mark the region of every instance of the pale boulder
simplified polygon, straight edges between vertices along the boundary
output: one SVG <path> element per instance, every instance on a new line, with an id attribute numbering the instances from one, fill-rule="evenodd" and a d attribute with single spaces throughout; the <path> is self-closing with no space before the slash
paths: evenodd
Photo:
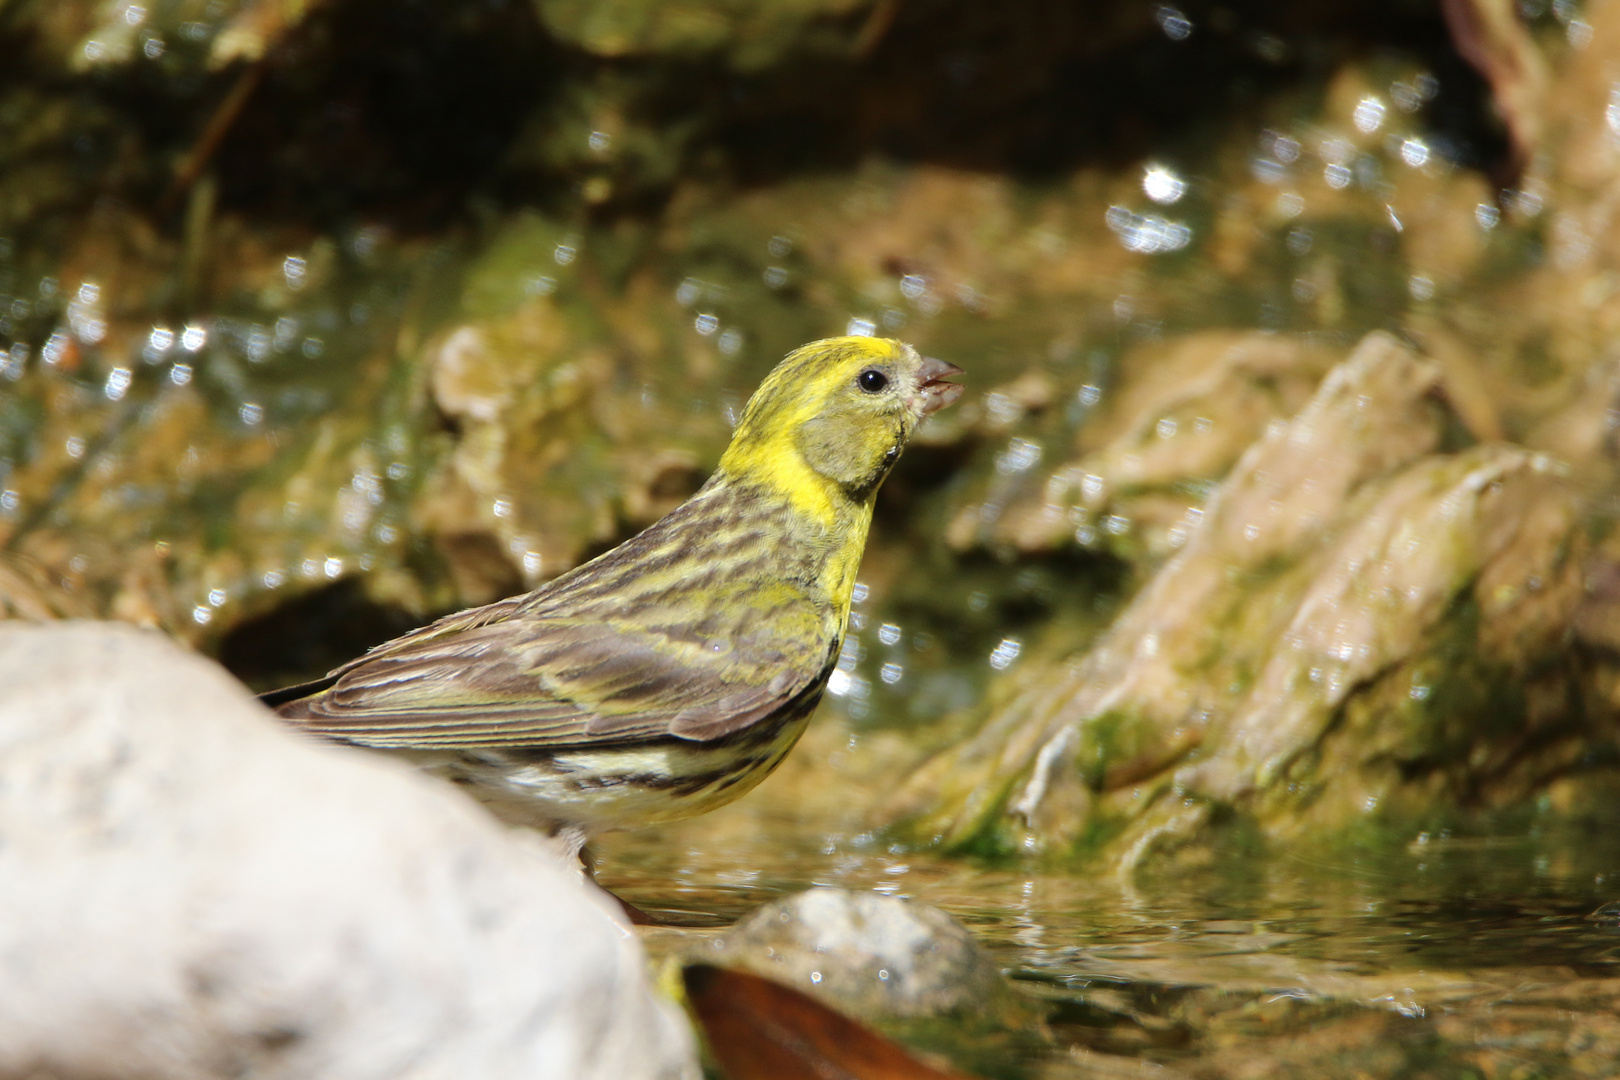
<path id="1" fill-rule="evenodd" d="M 454 789 L 362 752 L 323 745 L 282 729 L 226 672 L 157 635 L 111 624 L 0 625 L 0 1001 L 0 1077 L 320 1078 L 330 1080 L 551 1078 L 619 1080 L 696 1076 L 691 1036 L 684 1019 L 649 986 L 643 951 L 611 901 L 524 835 L 508 831 Z"/>

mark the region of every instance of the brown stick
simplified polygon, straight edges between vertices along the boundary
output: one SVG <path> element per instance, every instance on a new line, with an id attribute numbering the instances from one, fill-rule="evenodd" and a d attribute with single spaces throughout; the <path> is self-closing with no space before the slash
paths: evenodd
<path id="1" fill-rule="evenodd" d="M 878 0 L 859 32 L 852 48 L 853 57 L 862 60 L 868 58 L 884 38 L 894 22 L 901 6 L 901 0 Z"/>
<path id="2" fill-rule="evenodd" d="M 261 57 L 249 64 L 217 107 L 192 148 L 176 169 L 174 178 L 159 203 L 159 210 L 165 213 L 179 201 L 197 180 L 263 78 L 268 66 L 270 55 L 268 50 Z"/>

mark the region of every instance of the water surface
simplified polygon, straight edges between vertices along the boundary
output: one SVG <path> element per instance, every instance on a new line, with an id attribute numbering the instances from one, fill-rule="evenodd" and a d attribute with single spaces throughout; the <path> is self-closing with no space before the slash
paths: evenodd
<path id="1" fill-rule="evenodd" d="M 1620 837 L 1612 830 L 1534 824 L 1488 837 L 1431 835 L 1316 853 L 1227 851 L 1198 868 L 1121 877 L 1071 866 L 945 858 L 892 845 L 878 832 L 860 831 L 856 811 L 829 812 L 813 792 L 818 764 L 827 783 L 840 782 L 820 761 L 800 763 L 734 807 L 663 830 L 611 835 L 599 845 L 599 878 L 633 903 L 690 925 L 646 932 L 654 956 L 692 948 L 764 902 L 816 885 L 875 891 L 939 905 L 967 925 L 1023 991 L 1048 1002 L 1047 1030 L 1040 1040 L 1017 1042 L 1000 1064 L 1007 1076 L 1579 1077 L 1612 1075 L 1620 1053 L 1620 922 L 1592 914 L 1620 896 Z M 801 750 L 819 759 L 816 741 Z"/>

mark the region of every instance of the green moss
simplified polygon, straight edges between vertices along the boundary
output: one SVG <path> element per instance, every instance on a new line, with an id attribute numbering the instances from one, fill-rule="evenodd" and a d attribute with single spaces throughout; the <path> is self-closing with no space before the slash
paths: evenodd
<path id="1" fill-rule="evenodd" d="M 459 304 L 465 317 L 473 319 L 496 319 L 507 315 L 524 302 L 540 295 L 552 295 L 559 287 L 559 279 L 569 283 L 572 278 L 559 254 L 571 264 L 583 239 L 577 231 L 536 211 L 525 211 L 503 222 L 492 243 L 479 254 L 468 271 Z"/>

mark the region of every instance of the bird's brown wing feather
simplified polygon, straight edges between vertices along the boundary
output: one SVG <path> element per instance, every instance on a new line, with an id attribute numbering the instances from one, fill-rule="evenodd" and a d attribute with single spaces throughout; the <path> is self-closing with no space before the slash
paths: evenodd
<path id="1" fill-rule="evenodd" d="M 371 652 L 341 665 L 320 678 L 259 694 L 260 701 L 290 719 L 301 718 L 308 701 L 334 686 L 345 673 L 383 654 L 420 642 L 503 620 L 514 614 L 525 597 L 518 596 L 454 613 L 383 644 Z M 282 708 L 294 705 L 298 708 Z"/>
<path id="2" fill-rule="evenodd" d="M 446 617 L 341 667 L 301 696 L 297 687 L 271 696 L 280 714 L 314 732 L 360 744 L 396 748 L 609 746 L 664 736 L 710 741 L 742 729 L 820 687 L 837 646 L 839 619 L 816 590 L 820 548 L 792 539 L 801 526 L 788 507 L 747 485 L 714 485 L 633 539 L 529 594 Z"/>
<path id="3" fill-rule="evenodd" d="M 603 621 L 518 616 L 490 622 L 468 619 L 455 626 L 433 626 L 393 642 L 339 669 L 335 682 L 322 694 L 281 705 L 278 712 L 310 731 L 356 743 L 380 747 L 434 748 L 606 746 L 668 736 L 699 740 L 717 739 L 765 718 L 825 675 L 828 655 L 788 657 L 773 649 L 730 648 L 718 655 L 675 642 L 655 630 Z"/>

